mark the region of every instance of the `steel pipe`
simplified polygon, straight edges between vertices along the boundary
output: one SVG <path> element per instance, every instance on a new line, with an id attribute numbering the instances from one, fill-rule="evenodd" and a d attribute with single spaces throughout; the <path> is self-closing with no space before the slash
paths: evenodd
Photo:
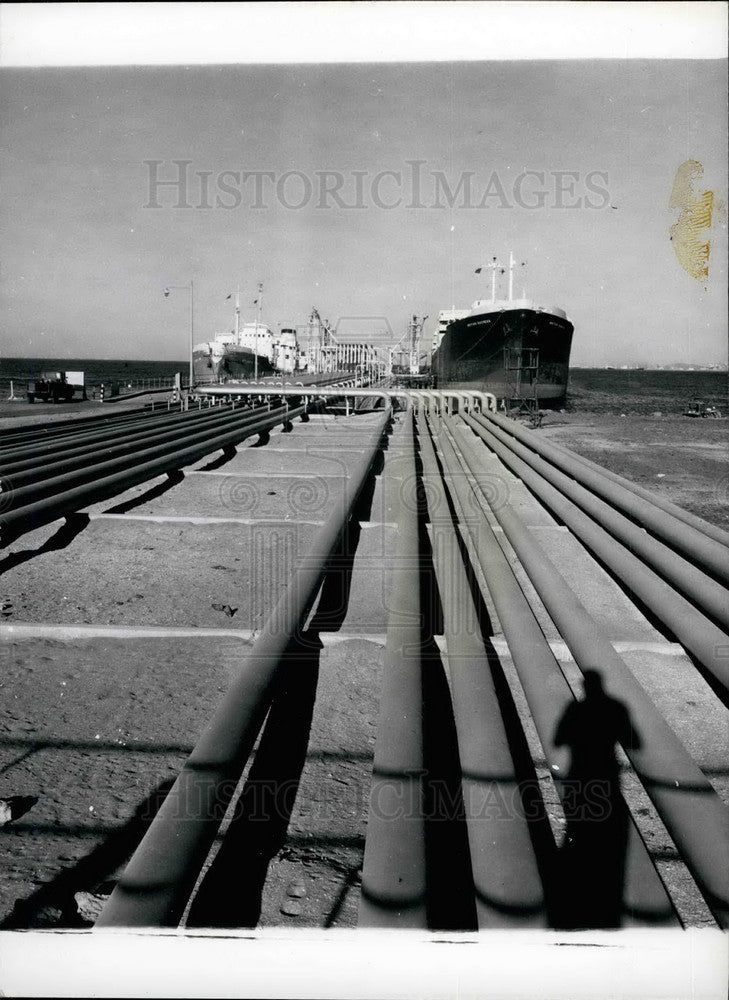
<path id="1" fill-rule="evenodd" d="M 165 393 L 170 394 L 176 390 L 174 386 L 137 390 L 125 393 L 121 393 L 116 396 L 110 396 L 103 400 L 107 403 L 114 403 L 121 402 L 126 400 L 148 395 Z M 188 385 L 181 387 L 184 391 L 188 391 Z"/>
<path id="2" fill-rule="evenodd" d="M 264 397 L 268 396 L 293 397 L 315 396 L 326 400 L 348 397 L 379 397 L 385 400 L 400 399 L 407 406 L 410 390 L 395 388 L 386 388 L 378 387 L 349 389 L 339 386 L 319 386 L 307 385 L 303 387 L 285 386 L 270 387 L 266 386 L 225 385 L 201 387 L 198 391 L 199 395 L 215 397 L 258 396 Z"/>
<path id="3" fill-rule="evenodd" d="M 61 436 L 67 432 L 72 432 L 81 427 L 109 425 L 117 425 L 128 420 L 138 419 L 153 412 L 136 408 L 132 410 L 113 413 L 104 412 L 91 415 L 80 415 L 76 418 L 56 421 L 49 421 L 44 424 L 22 424 L 18 427 L 6 428 L 2 429 L 2 437 L 4 441 L 42 438 L 50 434 Z M 168 415 L 168 411 L 157 410 L 158 414 L 163 412 Z"/>
<path id="4" fill-rule="evenodd" d="M 413 414 L 409 407 L 400 439 L 400 455 L 390 442 L 383 476 L 390 488 L 399 486 L 397 515 L 398 541 L 392 566 L 384 673 L 371 786 L 358 923 L 363 927 L 427 928 L 427 890 L 424 789 L 422 624 L 418 516 L 414 500 L 415 468 Z"/>
<path id="5" fill-rule="evenodd" d="M 180 920 L 270 705 L 275 679 L 293 636 L 303 626 L 357 499 L 368 476 L 390 413 L 385 412 L 347 481 L 342 519 L 330 518 L 319 531 L 306 558 L 295 569 L 290 582 L 242 664 L 239 673 L 194 748 L 98 918 L 95 928 L 122 927 L 176 926 Z"/>
<path id="6" fill-rule="evenodd" d="M 639 746 L 624 748 L 718 921 L 725 928 L 729 926 L 729 813 L 710 783 L 612 645 L 511 505 L 489 503 L 493 476 L 479 468 L 478 441 L 462 423 L 453 433 L 459 444 L 465 467 L 479 488 L 484 501 L 498 521 L 546 608 L 581 669 L 597 670 L 601 674 L 605 690 L 628 706 L 640 739 Z"/>
<path id="7" fill-rule="evenodd" d="M 465 415 L 461 418 L 502 460 L 573 532 L 610 570 L 625 585 L 656 615 L 715 680 L 725 693 L 729 690 L 729 661 L 723 651 L 729 648 L 729 636 L 619 541 L 540 475 L 479 421 Z"/>
<path id="8" fill-rule="evenodd" d="M 95 462 L 91 464 L 85 463 L 82 468 L 74 471 L 48 477 L 10 491 L 5 509 L 11 513 L 35 501 L 119 470 L 130 467 L 160 455 L 169 454 L 171 444 L 173 452 L 175 442 L 161 442 L 155 437 L 155 445 L 147 446 L 146 438 L 142 443 L 142 448 L 134 449 L 132 454 Z M 245 427 L 274 413 L 285 417 L 288 411 L 285 406 L 272 411 L 265 411 L 258 414 L 245 413 L 238 417 L 231 416 L 221 426 L 217 423 L 211 427 L 206 427 L 193 433 L 186 432 L 181 439 L 189 443 L 200 441 L 214 440 L 224 428 Z"/>
<path id="9" fill-rule="evenodd" d="M 180 415 L 176 412 L 157 410 L 154 414 L 150 411 L 138 411 L 133 417 L 127 413 L 119 414 L 120 419 L 114 420 L 81 419 L 69 422 L 72 426 L 64 428 L 57 432 L 45 424 L 43 433 L 35 435 L 16 434 L 11 438 L 2 431 L 2 442 L 3 446 L 0 450 L 0 458 L 6 454 L 12 457 L 27 454 L 31 449 L 53 443 L 65 448 L 65 442 L 75 436 L 94 433 L 100 434 L 124 427 L 131 427 L 148 419 L 156 419 L 163 415 L 169 419 Z"/>

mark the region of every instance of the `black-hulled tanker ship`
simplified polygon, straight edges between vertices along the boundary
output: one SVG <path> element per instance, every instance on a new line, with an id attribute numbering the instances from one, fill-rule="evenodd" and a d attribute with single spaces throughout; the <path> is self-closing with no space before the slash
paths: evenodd
<path id="1" fill-rule="evenodd" d="M 496 272 L 506 273 L 495 261 L 487 266 L 493 270 L 492 299 L 475 301 L 470 310 L 453 310 L 441 312 L 433 346 L 432 369 L 438 388 L 452 387 L 490 392 L 500 400 L 512 400 L 525 397 L 536 399 L 540 405 L 555 406 L 564 402 L 567 390 L 573 327 L 565 312 L 557 306 L 542 304 L 528 298 L 512 299 L 513 260 L 510 256 L 508 298 L 496 299 Z"/>

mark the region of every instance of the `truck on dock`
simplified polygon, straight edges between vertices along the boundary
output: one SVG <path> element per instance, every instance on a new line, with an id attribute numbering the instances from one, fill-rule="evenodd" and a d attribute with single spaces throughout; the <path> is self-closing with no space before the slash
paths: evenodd
<path id="1" fill-rule="evenodd" d="M 29 381 L 27 395 L 29 403 L 33 403 L 36 399 L 43 402 L 57 403 L 70 401 L 74 399 L 82 400 L 86 399 L 84 372 L 59 371 L 49 372 L 40 372 L 39 378 Z"/>

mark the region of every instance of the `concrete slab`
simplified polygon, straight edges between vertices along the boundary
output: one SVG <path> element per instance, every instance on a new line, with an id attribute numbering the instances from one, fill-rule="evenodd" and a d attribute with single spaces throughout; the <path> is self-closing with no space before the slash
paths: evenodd
<path id="1" fill-rule="evenodd" d="M 141 834 L 140 820 L 154 813 L 144 802 L 159 787 L 172 780 L 236 674 L 249 645 L 233 637 L 51 639 L 47 638 L 0 639 L 5 699 L 0 710 L 0 795 L 31 794 L 39 799 L 25 815 L 0 830 L 5 863 L 0 874 L 0 920 L 10 915 L 17 900 L 25 903 L 26 916 L 41 903 L 63 913 L 66 920 L 76 912 L 72 893 L 97 889 L 119 874 Z M 276 766 L 291 767 L 288 787 L 299 785 L 283 841 L 272 841 L 272 855 L 261 903 L 260 925 L 355 926 L 383 661 L 382 647 L 357 638 L 315 650 L 311 663 L 291 663 L 292 681 L 300 687 L 294 706 L 296 721 L 273 714 L 254 754 L 264 781 L 272 746 L 286 749 L 275 757 Z M 235 885 L 239 867 L 229 862 L 223 876 L 228 886 Z M 236 897 L 251 891 L 250 857 L 245 859 L 245 881 Z M 301 907 L 286 906 L 292 884 L 296 885 Z"/>
<path id="2" fill-rule="evenodd" d="M 149 480 L 143 483 L 120 492 L 109 499 L 91 504 L 82 509 L 82 513 L 93 515 L 118 510 L 134 510 L 138 503 L 142 501 L 148 495 L 154 495 L 174 488 L 174 482 L 165 474 Z"/>
<path id="3" fill-rule="evenodd" d="M 402 484 L 389 481 L 383 475 L 377 475 L 375 479 L 371 505 L 369 512 L 369 520 L 373 523 L 395 523 L 399 513 L 399 498 Z"/>
<path id="4" fill-rule="evenodd" d="M 724 801 L 729 805 L 729 766 L 726 761 L 729 748 L 729 709 L 721 703 L 699 671 L 686 655 L 677 656 L 646 649 L 624 649 L 620 654 L 635 676 L 648 693 L 659 710 Z"/>
<path id="5" fill-rule="evenodd" d="M 294 439 L 320 437 L 337 440 L 350 440 L 371 435 L 376 422 L 365 418 L 354 420 L 350 418 L 336 418 L 331 422 L 315 423 L 312 419 L 308 423 L 294 422 L 292 431 L 282 433 L 282 437 Z"/>
<path id="6" fill-rule="evenodd" d="M 220 474 L 235 475 L 291 474 L 301 471 L 314 475 L 329 476 L 340 476 L 348 472 L 347 453 L 342 460 L 339 456 L 340 448 L 318 449 L 311 447 L 298 447 L 295 453 L 278 449 L 269 445 L 260 447 L 240 449 L 233 458 L 221 465 L 214 471 Z M 192 467 L 196 470 L 201 470 L 216 459 L 214 455 Z"/>
<path id="7" fill-rule="evenodd" d="M 274 479 L 224 475 L 208 476 L 201 474 L 189 476 L 159 497 L 137 504 L 134 508 L 134 515 L 237 517 L 289 520 L 323 520 L 333 517 L 342 517 L 346 480 L 342 478 L 311 476 L 306 479 L 280 475 Z"/>
<path id="8" fill-rule="evenodd" d="M 346 613 L 341 617 L 342 606 L 335 607 L 329 602 L 329 620 L 334 622 L 333 629 L 340 633 L 379 634 L 386 632 L 390 608 L 389 598 L 390 588 L 389 562 L 392 558 L 397 542 L 397 528 L 393 525 L 368 525 L 363 523 L 351 571 L 343 567 L 340 588 L 332 587 L 332 593 L 337 592 L 340 602 L 346 602 Z"/>
<path id="9" fill-rule="evenodd" d="M 633 604 L 615 581 L 592 557 L 580 542 L 571 533 L 533 527 L 532 533 L 567 582 L 577 595 L 582 604 L 612 641 L 629 640 L 660 641 L 664 638 Z"/>
<path id="10" fill-rule="evenodd" d="M 379 645 L 357 639 L 323 648 L 320 656 L 316 697 L 305 763 L 284 846 L 269 867 L 262 903 L 260 926 L 282 926 L 356 927 L 358 903 L 384 653 Z M 287 915 L 290 885 L 300 886 L 300 913 Z"/>
<path id="11" fill-rule="evenodd" d="M 67 623 L 190 625 L 204 626 L 231 625 L 242 628 L 259 628 L 288 582 L 296 561 L 306 554 L 318 527 L 289 521 L 263 524 L 238 524 L 224 523 L 196 525 L 193 531 L 184 523 L 159 523 L 128 519 L 93 521 L 63 548 L 43 551 L 13 548 L 17 562 L 4 573 L 4 593 L 13 605 L 13 621 L 41 621 Z M 212 607 L 213 603 L 238 609 L 233 618 Z"/>

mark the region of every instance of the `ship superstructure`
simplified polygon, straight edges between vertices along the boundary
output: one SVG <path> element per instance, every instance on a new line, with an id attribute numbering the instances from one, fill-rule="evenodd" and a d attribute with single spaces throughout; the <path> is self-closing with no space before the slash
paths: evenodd
<path id="1" fill-rule="evenodd" d="M 240 323 L 240 293 L 236 294 L 234 329 L 216 334 L 211 340 L 195 345 L 193 352 L 194 379 L 197 384 L 239 379 L 256 379 L 279 371 L 285 373 L 295 371 L 297 350 L 295 331 L 287 328 L 276 335 L 261 319 L 263 287 L 259 282 L 257 298 L 254 303 L 257 307 L 257 320 L 249 322 Z"/>
<path id="2" fill-rule="evenodd" d="M 540 404 L 557 405 L 564 401 L 567 389 L 573 326 L 562 308 L 525 297 L 513 298 L 514 269 L 519 266 L 510 252 L 508 266 L 502 266 L 494 256 L 490 264 L 477 268 L 477 274 L 487 269 L 492 272 L 491 298 L 475 300 L 470 310 L 443 310 L 439 315 L 439 324 L 434 333 L 434 348 L 431 367 L 438 386 L 489 391 L 505 403 L 527 397 Z M 508 292 L 507 297 L 497 298 L 497 276 L 508 273 Z"/>

